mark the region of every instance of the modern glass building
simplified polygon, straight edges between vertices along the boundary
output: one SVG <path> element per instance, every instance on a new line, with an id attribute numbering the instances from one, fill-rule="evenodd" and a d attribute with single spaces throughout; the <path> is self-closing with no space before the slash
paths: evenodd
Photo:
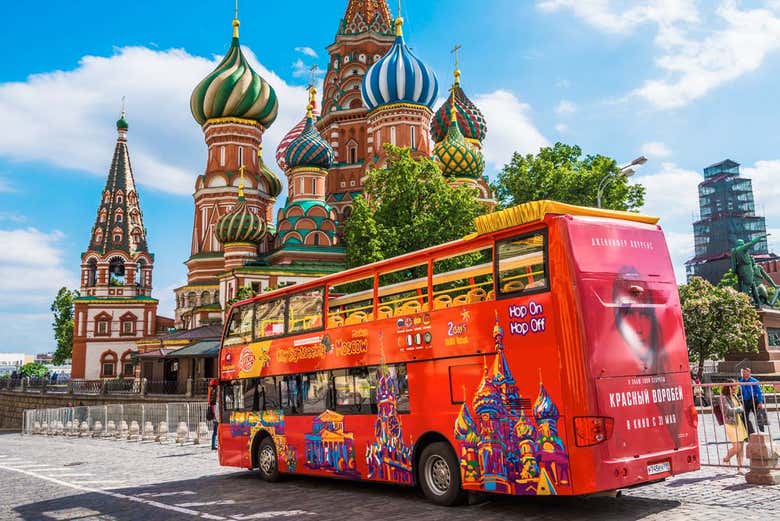
<path id="1" fill-rule="evenodd" d="M 695 242 L 695 257 L 686 262 L 687 277 L 698 275 L 716 284 L 730 267 L 730 250 L 739 238 L 748 242 L 755 237 L 766 233 L 765 217 L 755 215 L 755 206 L 751 179 L 740 177 L 740 163 L 728 159 L 704 168 L 704 181 L 698 186 L 700 214 L 699 220 L 693 223 Z M 759 263 L 777 257 L 769 253 L 766 238 L 753 247 L 752 252 Z"/>

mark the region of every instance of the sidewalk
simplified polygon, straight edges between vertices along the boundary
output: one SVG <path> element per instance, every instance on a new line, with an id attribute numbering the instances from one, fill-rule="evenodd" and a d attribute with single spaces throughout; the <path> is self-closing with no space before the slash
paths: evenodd
<path id="1" fill-rule="evenodd" d="M 673 516 L 665 519 L 681 519 L 682 510 L 691 509 L 691 519 L 701 518 L 696 513 L 707 512 L 708 521 L 731 520 L 764 520 L 780 518 L 780 486 L 756 486 L 747 484 L 743 475 L 737 475 L 736 469 L 704 467 L 699 472 L 671 478 L 659 483 L 625 491 L 624 496 L 675 501 L 682 503 L 681 507 L 673 511 Z"/>

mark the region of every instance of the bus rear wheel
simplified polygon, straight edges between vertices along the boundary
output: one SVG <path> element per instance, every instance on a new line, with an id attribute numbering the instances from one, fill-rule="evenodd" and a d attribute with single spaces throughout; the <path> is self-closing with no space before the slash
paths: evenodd
<path id="1" fill-rule="evenodd" d="M 277 455 L 274 443 L 270 437 L 266 437 L 259 444 L 257 455 L 257 461 L 259 474 L 262 479 L 269 482 L 276 482 L 280 480 L 281 476 L 278 467 L 278 462 Z"/>
<path id="2" fill-rule="evenodd" d="M 425 447 L 421 454 L 418 469 L 418 481 L 426 498 L 439 505 L 446 506 L 452 506 L 460 504 L 465 500 L 466 494 L 461 488 L 461 479 L 458 461 L 451 447 L 446 442 L 435 442 Z"/>

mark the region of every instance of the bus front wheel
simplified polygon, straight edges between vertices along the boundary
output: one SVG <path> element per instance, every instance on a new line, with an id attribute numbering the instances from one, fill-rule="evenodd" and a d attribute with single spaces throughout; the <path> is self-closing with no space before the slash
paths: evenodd
<path id="1" fill-rule="evenodd" d="M 258 470 L 261 478 L 266 481 L 271 482 L 276 482 L 280 480 L 280 473 L 278 467 L 278 462 L 277 455 L 274 443 L 270 437 L 265 437 L 260 443 L 258 449 L 257 458 Z"/>
<path id="2" fill-rule="evenodd" d="M 426 497 L 434 503 L 445 506 L 452 506 L 462 503 L 466 496 L 461 487 L 461 479 L 458 461 L 451 447 L 446 442 L 435 442 L 425 447 L 421 454 L 419 462 L 419 482 Z"/>

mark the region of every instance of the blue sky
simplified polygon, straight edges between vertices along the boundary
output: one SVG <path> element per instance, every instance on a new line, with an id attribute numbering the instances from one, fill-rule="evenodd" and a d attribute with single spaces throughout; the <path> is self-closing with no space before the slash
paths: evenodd
<path id="1" fill-rule="evenodd" d="M 516 150 L 527 154 L 555 140 L 578 144 L 588 153 L 602 153 L 626 162 L 643 153 L 651 160 L 634 179 L 648 186 L 646 212 L 661 215 L 678 275 L 693 249 L 690 221 L 697 208 L 696 188 L 703 167 L 727 157 L 743 163 L 743 172 L 753 178 L 759 210 L 767 215 L 770 232 L 780 220 L 780 205 L 771 204 L 779 195 L 780 151 L 776 121 L 780 106 L 780 0 L 510 0 L 427 2 L 404 2 L 405 32 L 410 47 L 435 70 L 444 87 L 451 82 L 453 44 L 460 43 L 464 87 L 486 114 L 490 128 L 486 148 L 489 174 L 494 175 Z M 184 281 L 191 231 L 193 182 L 205 165 L 205 144 L 188 108 L 190 91 L 229 47 L 233 2 L 210 0 L 201 2 L 141 1 L 109 5 L 98 1 L 50 2 L 37 7 L 47 15 L 38 17 L 23 3 L 5 3 L 0 45 L 4 51 L 0 82 L 0 329 L 4 331 L 0 351 L 42 352 L 52 350 L 49 304 L 60 285 L 77 286 L 80 254 L 86 245 L 113 150 L 120 98 L 127 95 L 130 150 L 155 263 L 155 291 L 163 314 L 172 315 L 172 289 Z M 322 0 L 294 9 L 287 2 L 241 2 L 241 39 L 258 71 L 272 83 L 280 98 L 281 114 L 266 136 L 266 156 L 270 163 L 277 141 L 304 114 L 306 70 L 313 63 L 327 67 L 325 48 L 333 39 L 347 0 Z M 769 245 L 780 252 L 777 232 Z"/>

